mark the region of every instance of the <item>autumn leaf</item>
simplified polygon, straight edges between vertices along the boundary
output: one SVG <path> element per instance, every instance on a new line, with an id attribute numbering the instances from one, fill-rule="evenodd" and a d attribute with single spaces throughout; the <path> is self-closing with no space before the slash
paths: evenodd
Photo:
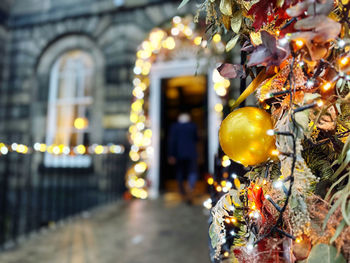
<path id="1" fill-rule="evenodd" d="M 236 11 L 231 19 L 231 27 L 232 31 L 236 33 L 237 35 L 238 33 L 239 32 L 241 28 L 243 16 L 242 18 L 242 13 L 241 11 L 237 11 L 237 13 Z"/>
<path id="2" fill-rule="evenodd" d="M 248 15 L 250 15 L 254 16 L 254 21 L 253 26 L 257 32 L 267 21 L 269 11 L 270 12 L 272 12 L 273 8 L 273 4 L 275 1 L 266 0 L 262 0 L 255 4 L 254 4 L 248 12 Z"/>
<path id="3" fill-rule="evenodd" d="M 295 23 L 294 27 L 297 31 L 298 30 L 306 31 L 310 33 L 310 36 L 307 38 L 311 38 L 315 41 L 319 43 L 322 42 L 330 41 L 336 38 L 339 34 L 341 29 L 341 24 L 331 19 L 324 15 L 316 15 L 318 16 L 313 16 L 302 19 Z"/>
<path id="4" fill-rule="evenodd" d="M 226 29 L 226 30 L 230 30 L 231 24 L 231 20 L 230 16 L 227 16 L 223 15 L 222 18 L 222 22 Z"/>
<path id="5" fill-rule="evenodd" d="M 285 1 L 277 0 L 260 0 L 253 5 L 250 9 L 247 14 L 254 17 L 253 21 L 254 21 L 252 26 L 254 27 L 256 32 L 260 30 L 263 26 L 268 24 L 272 22 L 275 28 L 285 23 L 290 18 L 286 12 L 287 8 L 299 2 L 298 0 L 283 0 Z"/>
<path id="6" fill-rule="evenodd" d="M 237 43 L 238 40 L 240 35 L 237 34 L 237 35 L 232 38 L 226 45 L 226 52 L 228 52 L 234 48 Z"/>
<path id="7" fill-rule="evenodd" d="M 345 263 L 346 261 L 342 254 L 338 253 L 337 249 L 335 247 L 327 245 L 328 244 L 318 244 L 313 247 L 309 256 L 306 260 L 302 261 L 302 263 L 321 263 L 319 262 L 328 263 Z"/>
<path id="8" fill-rule="evenodd" d="M 217 69 L 221 76 L 225 77 L 226 78 L 240 78 L 240 77 L 244 78 L 245 76 L 245 71 L 243 66 L 239 64 L 236 64 L 224 63 L 217 68 Z"/>
<path id="9" fill-rule="evenodd" d="M 276 65 L 280 65 L 282 61 L 286 58 L 288 54 L 287 50 L 284 49 L 277 45 L 277 41 L 275 37 L 267 32 L 268 31 L 261 31 L 261 34 L 262 44 L 256 47 L 250 56 L 247 66 L 250 67 L 258 65 L 269 66 Z"/>
<path id="10" fill-rule="evenodd" d="M 254 46 L 248 41 L 246 41 L 242 46 L 241 51 L 244 51 L 250 53 L 254 51 Z"/>
<path id="11" fill-rule="evenodd" d="M 325 15 L 318 15 L 305 18 L 300 20 L 295 23 L 294 28 L 300 32 L 293 33 L 290 38 L 293 40 L 302 40 L 305 44 L 308 49 L 310 56 L 312 60 L 318 60 L 325 57 L 327 54 L 327 42 L 331 41 L 335 39 L 339 36 L 341 29 L 341 24 L 329 18 Z"/>
<path id="12" fill-rule="evenodd" d="M 291 7 L 286 10 L 287 14 L 291 17 L 296 17 L 301 15 L 307 10 L 309 6 L 313 1 L 309 1 L 311 0 L 307 1 L 300 2 L 295 5 Z"/>
<path id="13" fill-rule="evenodd" d="M 220 5 L 220 9 L 221 13 L 227 16 L 231 16 L 232 14 L 232 4 L 231 0 L 221 0 Z"/>
<path id="14" fill-rule="evenodd" d="M 306 0 L 301 2 L 300 2 L 293 6 L 292 6 L 286 10 L 286 13 L 291 17 L 296 17 L 302 15 L 303 15 L 306 11 L 309 16 L 313 16 L 316 10 L 316 15 L 327 15 L 332 11 L 334 2 L 333 0 L 325 0 L 324 2 L 320 2 L 313 0 Z"/>

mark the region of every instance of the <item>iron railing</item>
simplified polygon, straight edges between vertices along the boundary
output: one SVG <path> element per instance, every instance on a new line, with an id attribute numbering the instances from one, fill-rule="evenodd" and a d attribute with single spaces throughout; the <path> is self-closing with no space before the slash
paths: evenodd
<path id="1" fill-rule="evenodd" d="M 125 174 L 127 159 L 126 154 L 113 154 L 91 155 L 91 165 L 87 167 L 44 167 L 43 162 L 44 153 L 21 154 L 16 152 L 11 152 L 6 155 L 0 155 L 0 248 L 16 244 L 19 238 L 23 237 L 50 225 L 102 204 L 114 201 L 122 197 L 125 190 Z"/>

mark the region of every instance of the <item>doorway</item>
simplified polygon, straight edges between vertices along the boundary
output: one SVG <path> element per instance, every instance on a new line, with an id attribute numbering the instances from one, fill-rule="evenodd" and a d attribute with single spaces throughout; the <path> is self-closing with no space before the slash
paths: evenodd
<path id="1" fill-rule="evenodd" d="M 168 163 L 169 150 L 168 148 L 169 136 L 171 125 L 177 121 L 177 118 L 182 111 L 190 114 L 192 121 L 196 124 L 198 133 L 198 140 L 197 147 L 198 159 L 197 163 L 198 171 L 198 181 L 200 181 L 208 171 L 208 120 L 207 116 L 208 110 L 208 92 L 207 77 L 204 75 L 199 75 L 195 76 L 180 76 L 164 79 L 161 82 L 161 105 L 160 160 L 160 191 L 177 192 L 178 188 L 176 177 L 176 166 Z"/>
<path id="2" fill-rule="evenodd" d="M 184 76 L 189 76 L 202 75 L 207 76 L 207 109 L 213 109 L 216 104 L 220 102 L 220 98 L 216 94 L 214 89 L 213 72 L 217 65 L 216 65 L 215 61 L 209 61 L 206 59 L 189 59 L 187 60 L 175 60 L 163 62 L 158 62 L 152 65 L 150 76 L 150 90 L 148 104 L 149 119 L 150 127 L 152 130 L 152 144 L 153 156 L 148 169 L 147 178 L 150 185 L 149 188 L 149 196 L 153 199 L 158 197 L 160 188 L 161 154 L 161 119 L 162 83 L 163 79 L 169 79 Z M 207 115 L 208 149 L 207 160 L 213 160 L 218 148 L 218 131 L 222 117 L 213 110 L 208 110 Z M 210 161 L 208 164 L 210 173 L 214 173 L 214 162 Z"/>

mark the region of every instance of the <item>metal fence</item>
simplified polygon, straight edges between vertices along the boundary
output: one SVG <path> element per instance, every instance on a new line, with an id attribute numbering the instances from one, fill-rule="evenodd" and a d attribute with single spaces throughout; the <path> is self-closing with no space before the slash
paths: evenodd
<path id="1" fill-rule="evenodd" d="M 22 154 L 14 152 L 0 156 L 0 249 L 10 244 L 15 244 L 18 239 L 49 225 L 88 210 L 99 205 L 114 201 L 122 197 L 125 190 L 125 175 L 127 159 L 126 154 L 113 154 L 91 155 L 91 165 L 87 167 L 44 167 L 43 162 L 43 153 Z"/>

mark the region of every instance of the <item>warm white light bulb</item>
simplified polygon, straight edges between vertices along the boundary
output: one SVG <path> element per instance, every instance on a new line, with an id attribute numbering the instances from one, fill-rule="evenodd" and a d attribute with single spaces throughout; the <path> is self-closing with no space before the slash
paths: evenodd
<path id="1" fill-rule="evenodd" d="M 267 130 L 266 134 L 267 132 L 267 135 L 272 136 L 275 134 L 274 130 L 272 129 L 268 129 L 270 130 Z"/>
<path id="2" fill-rule="evenodd" d="M 181 22 L 181 18 L 179 16 L 175 16 L 174 18 L 173 16 L 173 22 L 177 24 Z"/>
<path id="3" fill-rule="evenodd" d="M 279 40 L 279 44 L 282 45 L 282 46 L 287 44 L 288 43 L 288 39 L 287 38 L 283 38 Z"/>
<path id="4" fill-rule="evenodd" d="M 254 247 L 253 244 L 249 243 L 249 245 L 248 243 L 246 247 L 249 252 L 253 250 Z"/>
<path id="5" fill-rule="evenodd" d="M 39 151 L 40 150 L 40 146 L 41 144 L 37 142 L 37 143 L 34 144 L 34 149 L 35 151 Z"/>
<path id="6" fill-rule="evenodd" d="M 344 40 L 342 39 L 341 38 L 338 42 L 338 46 L 341 48 L 343 48 L 345 45 L 346 44 Z"/>
<path id="7" fill-rule="evenodd" d="M 12 143 L 11 145 L 11 149 L 14 151 L 16 151 L 18 146 L 18 144 L 16 143 Z"/>
<path id="8" fill-rule="evenodd" d="M 273 184 L 275 188 L 279 189 L 280 188 L 283 186 L 283 182 L 281 181 L 275 181 L 277 182 L 273 182 L 275 183 Z"/>
<path id="9" fill-rule="evenodd" d="M 6 155 L 8 152 L 8 148 L 5 146 L 3 146 L 3 148 L 2 146 L 0 150 L 1 154 Z"/>
<path id="10" fill-rule="evenodd" d="M 308 88 L 312 88 L 314 85 L 314 81 L 312 80 L 308 80 L 306 84 L 306 85 Z"/>
<path id="11" fill-rule="evenodd" d="M 261 218 L 260 217 L 260 213 L 258 211 L 254 211 L 253 216 L 255 219 Z"/>

